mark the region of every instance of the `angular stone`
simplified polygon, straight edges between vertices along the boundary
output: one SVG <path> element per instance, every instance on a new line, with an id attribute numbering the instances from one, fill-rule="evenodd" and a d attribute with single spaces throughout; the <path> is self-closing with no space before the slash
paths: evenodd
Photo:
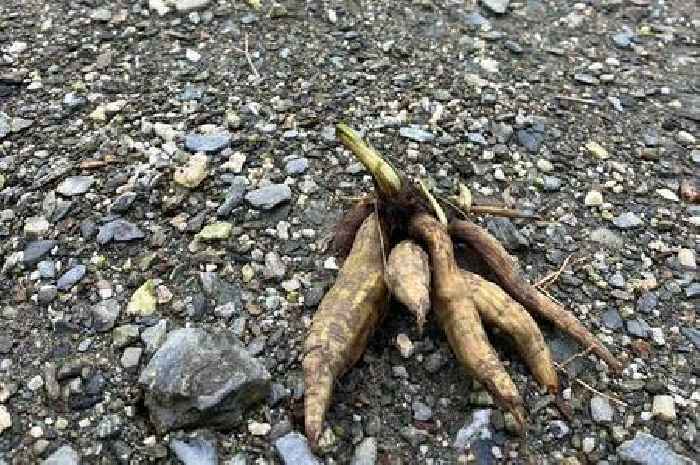
<path id="1" fill-rule="evenodd" d="M 217 223 L 210 224 L 206 226 L 197 234 L 195 236 L 196 239 L 204 241 L 217 240 L 223 240 L 229 238 L 232 230 L 233 224 L 226 222 L 215 222 Z"/>
<path id="2" fill-rule="evenodd" d="M 517 131 L 516 135 L 518 143 L 525 148 L 528 152 L 533 154 L 538 153 L 542 144 L 544 140 L 544 134 L 531 128 L 525 128 Z"/>
<path id="3" fill-rule="evenodd" d="M 587 206 L 599 206 L 603 204 L 603 197 L 601 192 L 594 190 L 590 190 L 586 195 L 583 203 Z"/>
<path id="4" fill-rule="evenodd" d="M 481 3 L 488 9 L 494 13 L 502 14 L 506 13 L 508 7 L 511 0 L 481 0 Z"/>
<path id="5" fill-rule="evenodd" d="M 624 243 L 623 239 L 619 235 L 613 231 L 609 229 L 605 228 L 598 228 L 592 232 L 588 237 L 590 241 L 600 244 L 607 247 L 611 249 L 618 249 L 623 247 Z"/>
<path id="6" fill-rule="evenodd" d="M 72 447 L 68 445 L 64 445 L 58 449 L 46 459 L 42 463 L 42 465 L 80 465 L 80 458 L 78 454 Z"/>
<path id="7" fill-rule="evenodd" d="M 457 433 L 453 446 L 456 449 L 461 450 L 468 449 L 474 440 L 479 439 L 483 434 L 488 432 L 491 416 L 491 410 L 488 409 L 473 410 L 471 421 L 463 426 Z"/>
<path id="8" fill-rule="evenodd" d="M 81 280 L 85 275 L 87 269 L 85 265 L 76 265 L 69 270 L 61 276 L 58 280 L 56 285 L 59 290 L 65 291 L 71 288 Z"/>
<path id="9" fill-rule="evenodd" d="M 225 331 L 210 333 L 198 328 L 186 328 L 172 331 L 141 374 L 139 381 L 146 388 L 145 401 L 152 421 L 161 432 L 191 426 L 207 426 L 217 428 L 232 428 L 245 419 L 244 412 L 252 405 L 266 398 L 270 390 L 270 375 L 261 363 L 253 359 L 232 333 Z"/>
<path id="10" fill-rule="evenodd" d="M 298 158 L 290 160 L 286 163 L 285 170 L 289 175 L 297 174 L 301 174 L 305 172 L 308 168 L 309 164 L 309 160 L 306 158 Z"/>
<path id="11" fill-rule="evenodd" d="M 609 329 L 614 330 L 619 329 L 623 327 L 623 321 L 619 313 L 616 309 L 612 308 L 602 314 L 601 317 L 603 325 Z"/>
<path id="12" fill-rule="evenodd" d="M 141 356 L 143 352 L 143 349 L 139 347 L 127 347 L 124 351 L 121 358 L 121 364 L 124 369 L 128 372 L 132 372 L 136 370 L 140 362 Z"/>
<path id="13" fill-rule="evenodd" d="M 400 128 L 399 132 L 402 137 L 418 142 L 429 142 L 434 140 L 435 136 L 430 132 L 412 126 L 410 127 L 404 127 Z"/>
<path id="14" fill-rule="evenodd" d="M 628 229 L 638 227 L 643 225 L 643 221 L 636 215 L 632 212 L 626 212 L 613 219 L 613 224 L 617 227 L 621 229 Z"/>
<path id="15" fill-rule="evenodd" d="M 239 310 L 242 310 L 242 293 L 239 286 L 228 282 L 222 279 L 214 272 L 200 272 L 200 280 L 204 293 L 210 298 L 214 299 L 217 306 L 232 304 Z"/>
<path id="16" fill-rule="evenodd" d="M 692 465 L 697 462 L 674 452 L 672 446 L 665 441 L 646 433 L 638 432 L 634 439 L 623 442 L 617 450 L 618 459 L 640 465 Z"/>
<path id="17" fill-rule="evenodd" d="M 185 147 L 192 152 L 216 153 L 228 146 L 231 141 L 231 135 L 226 132 L 202 135 L 196 134 L 189 134 L 185 136 Z"/>
<path id="18" fill-rule="evenodd" d="M 46 218 L 42 216 L 34 216 L 26 218 L 24 226 L 24 232 L 26 236 L 31 237 L 40 237 L 45 235 L 49 230 L 50 224 Z"/>
<path id="19" fill-rule="evenodd" d="M 305 437 L 297 432 L 291 432 L 275 441 L 275 447 L 280 457 L 285 465 L 322 465 L 322 463 L 312 452 Z"/>
<path id="20" fill-rule="evenodd" d="M 12 427 L 12 418 L 10 413 L 4 405 L 0 405 L 0 435 L 6 430 Z"/>
<path id="21" fill-rule="evenodd" d="M 372 437 L 367 437 L 356 447 L 351 465 L 375 465 L 377 461 L 377 452 L 378 446 L 376 438 Z"/>
<path id="22" fill-rule="evenodd" d="M 66 196 L 70 196 L 79 195 L 87 192 L 94 182 L 94 176 L 74 176 L 67 178 L 58 185 L 56 192 Z"/>
<path id="23" fill-rule="evenodd" d="M 121 311 L 121 306 L 116 299 L 107 299 L 92 306 L 91 311 L 93 319 L 93 328 L 99 332 L 105 332 L 112 329 Z"/>
<path id="24" fill-rule="evenodd" d="M 38 262 L 56 246 L 57 241 L 51 240 L 38 240 L 27 243 L 23 252 L 23 263 L 30 265 L 36 264 Z"/>
<path id="25" fill-rule="evenodd" d="M 608 423 L 612 422 L 614 415 L 614 411 L 610 404 L 608 399 L 604 397 L 596 395 L 591 400 L 590 404 L 591 416 L 593 420 L 597 423 Z"/>
<path id="26" fill-rule="evenodd" d="M 170 445 L 171 449 L 184 465 L 219 465 L 218 456 L 215 446 L 209 441 L 198 438 L 194 438 L 186 441 L 175 439 L 171 440 Z"/>
<path id="27" fill-rule="evenodd" d="M 168 324 L 168 320 L 162 318 L 158 323 L 143 330 L 141 338 L 145 346 L 146 354 L 154 354 L 163 344 L 167 338 Z"/>
<path id="28" fill-rule="evenodd" d="M 674 421 L 676 418 L 676 413 L 674 400 L 672 396 L 668 395 L 657 395 L 653 397 L 652 413 L 654 416 L 664 421 Z"/>
<path id="29" fill-rule="evenodd" d="M 207 176 L 208 156 L 198 153 L 191 156 L 185 166 L 177 168 L 174 174 L 174 180 L 176 183 L 188 188 L 196 188 Z"/>
<path id="30" fill-rule="evenodd" d="M 273 184 L 255 190 L 250 192 L 245 195 L 245 198 L 253 207 L 268 210 L 273 208 L 281 203 L 291 200 L 291 190 L 287 184 Z"/>
<path id="31" fill-rule="evenodd" d="M 155 290 L 156 285 L 154 280 L 150 279 L 142 284 L 133 294 L 127 306 L 127 313 L 131 315 L 149 316 L 155 312 L 157 303 L 157 298 Z"/>
<path id="32" fill-rule="evenodd" d="M 506 218 L 491 217 L 487 221 L 487 228 L 504 246 L 507 250 L 516 250 L 529 247 L 529 241 L 523 236 L 511 221 L 510 219 Z"/>
<path id="33" fill-rule="evenodd" d="M 96 240 L 99 244 L 103 245 L 113 240 L 119 242 L 123 242 L 145 238 L 145 234 L 136 225 L 124 220 L 118 219 L 104 224 L 100 227 Z"/>

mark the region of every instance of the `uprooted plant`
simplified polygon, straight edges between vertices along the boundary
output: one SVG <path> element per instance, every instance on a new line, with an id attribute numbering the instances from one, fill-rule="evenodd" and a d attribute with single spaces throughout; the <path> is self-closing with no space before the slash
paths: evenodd
<path id="1" fill-rule="evenodd" d="M 553 394 L 558 391 L 559 382 L 552 358 L 543 336 L 532 315 L 543 317 L 572 337 L 588 351 L 597 355 L 615 372 L 620 372 L 623 366 L 571 313 L 544 295 L 521 276 L 512 258 L 496 239 L 483 228 L 463 217 L 449 220 L 440 204 L 422 183 L 414 184 L 386 161 L 346 125 L 337 126 L 337 138 L 364 164 L 375 180 L 375 194 L 358 201 L 337 226 L 333 244 L 341 255 L 347 255 L 334 286 L 325 295 L 314 317 L 306 340 L 303 364 L 305 380 L 305 429 L 311 444 L 316 446 L 331 401 L 334 382 L 361 358 L 371 334 L 381 321 L 391 294 L 406 307 L 415 318 L 420 332 L 431 306 L 457 358 L 469 374 L 482 384 L 500 407 L 512 414 L 521 433 L 526 430 L 527 417 L 521 397 L 488 339 L 483 325 L 494 326 L 511 338 L 517 351 L 540 384 Z M 463 245 L 460 249 L 477 255 L 497 279 L 497 284 L 459 267 L 453 242 Z M 489 208 L 485 210 L 496 214 L 498 209 Z"/>

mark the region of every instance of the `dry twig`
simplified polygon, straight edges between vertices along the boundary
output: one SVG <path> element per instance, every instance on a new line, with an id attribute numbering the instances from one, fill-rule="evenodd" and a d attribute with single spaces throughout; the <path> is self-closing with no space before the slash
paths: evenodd
<path id="1" fill-rule="evenodd" d="M 252 60 L 249 50 L 249 45 L 247 32 L 244 36 L 244 50 L 237 47 L 233 47 L 233 51 L 234 50 L 240 53 L 244 54 L 249 65 L 252 71 L 256 78 L 256 79 L 260 79 L 260 75 L 257 70 Z"/>

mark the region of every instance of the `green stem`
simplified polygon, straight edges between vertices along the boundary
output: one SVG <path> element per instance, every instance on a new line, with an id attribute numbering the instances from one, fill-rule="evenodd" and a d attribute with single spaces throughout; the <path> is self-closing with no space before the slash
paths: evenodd
<path id="1" fill-rule="evenodd" d="M 388 197 L 396 196 L 401 191 L 402 185 L 401 177 L 395 169 L 379 155 L 377 151 L 365 143 L 357 133 L 345 124 L 341 123 L 336 126 L 336 135 L 342 144 L 353 153 L 354 156 L 361 162 L 374 178 L 382 194 Z"/>

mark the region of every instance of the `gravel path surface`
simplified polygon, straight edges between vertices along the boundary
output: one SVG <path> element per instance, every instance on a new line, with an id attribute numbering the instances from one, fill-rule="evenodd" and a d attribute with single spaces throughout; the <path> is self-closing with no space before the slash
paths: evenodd
<path id="1" fill-rule="evenodd" d="M 150 464 L 231 465 L 531 463 L 544 464 L 692 464 L 700 454 L 700 346 L 698 254 L 700 250 L 700 9 L 696 0 L 484 1 L 429 0 L 263 1 L 213 0 L 5 0 L 0 3 L 0 465 Z M 454 195 L 462 182 L 479 198 L 535 211 L 543 221 L 481 219 L 518 259 L 531 282 L 559 269 L 570 254 L 574 258 L 547 292 L 568 307 L 627 364 L 623 377 L 612 377 L 602 362 L 585 354 L 566 364 L 561 399 L 543 394 L 506 342 L 495 333 L 492 338 L 526 401 L 532 427 L 525 441 L 511 434 L 511 420 L 460 370 L 434 320 L 420 337 L 406 313 L 394 309 L 359 364 L 339 381 L 319 452 L 311 454 L 303 436 L 302 342 L 310 319 L 341 264 L 326 249 L 332 226 L 353 198 L 372 189 L 368 175 L 335 140 L 334 125 L 342 121 L 361 131 L 379 151 L 410 175 L 424 176 L 440 196 Z M 565 361 L 582 349 L 545 325 L 555 359 Z"/>

